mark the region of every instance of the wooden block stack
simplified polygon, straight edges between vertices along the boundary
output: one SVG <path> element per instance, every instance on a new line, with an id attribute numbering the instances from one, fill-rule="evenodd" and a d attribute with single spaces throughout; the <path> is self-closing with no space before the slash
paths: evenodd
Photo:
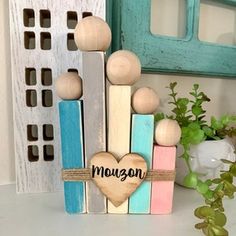
<path id="1" fill-rule="evenodd" d="M 135 112 L 140 114 L 134 114 L 132 120 L 132 129 L 131 148 L 131 152 L 137 153 L 143 156 L 148 164 L 148 168 L 151 169 L 152 167 L 153 142 L 154 130 L 154 117 L 153 113 L 156 112 L 157 108 L 159 105 L 159 99 L 156 94 L 152 89 L 144 87 L 137 90 L 134 94 L 132 98 L 132 106 Z M 151 186 L 151 182 L 144 182 L 130 198 L 129 205 L 129 213 L 136 214 L 149 214 L 150 212 Z"/>
<path id="2" fill-rule="evenodd" d="M 106 144 L 107 146 L 106 137 L 106 132 L 107 128 L 106 123 L 105 88 L 106 90 L 105 81 L 104 54 L 104 52 L 82 52 L 83 66 L 83 93 L 84 129 L 85 151 L 85 162 L 87 165 L 91 158 L 95 153 L 106 150 Z M 106 199 L 92 181 L 88 181 L 86 184 L 87 206 L 87 213 L 106 213 Z"/>
<path id="3" fill-rule="evenodd" d="M 121 50 L 114 53 L 109 57 L 107 65 L 107 75 L 109 80 L 112 84 L 109 89 L 109 103 L 108 108 L 109 112 L 108 119 L 109 124 L 108 131 L 108 151 L 115 155 L 117 159 L 121 158 L 126 154 L 130 152 L 130 134 L 131 112 L 131 85 L 135 83 L 139 79 L 141 75 L 141 66 L 139 60 L 132 52 Z M 128 213 L 128 199 L 120 207 L 116 207 L 108 200 L 108 213 L 118 213 L 123 214 Z"/>
<path id="4" fill-rule="evenodd" d="M 77 101 L 80 105 L 79 115 L 77 110 L 62 109 L 63 105 L 67 106 L 75 101 L 64 101 L 59 104 L 62 151 L 63 169 L 72 168 L 86 167 L 91 157 L 97 152 L 106 150 L 106 128 L 105 87 L 104 56 L 104 52 L 109 47 L 111 40 L 111 32 L 109 26 L 100 18 L 93 16 L 88 16 L 79 22 L 75 30 L 75 41 L 78 47 L 83 53 L 83 97 L 83 101 Z M 106 213 L 107 209 L 106 203 L 106 199 L 92 181 L 86 182 L 86 205 L 83 206 L 83 210 L 89 213 Z M 67 78 L 63 77 L 63 82 L 59 77 L 56 90 L 60 98 L 69 100 L 79 98 L 80 96 L 75 97 L 71 96 L 76 88 L 70 81 L 71 73 L 67 73 Z M 76 209 L 70 210 L 73 204 L 82 204 L 78 196 L 76 197 L 74 192 L 68 190 L 68 185 L 72 185 L 72 190 L 76 184 L 85 184 L 81 183 L 65 182 L 65 188 L 64 186 L 66 211 L 69 213 L 79 213 L 83 211 Z M 78 146 L 84 147 L 84 151 L 78 154 Z M 75 161 L 85 163 L 85 166 L 77 166 Z M 76 132 L 80 133 L 81 143 L 75 135 Z M 76 126 L 79 119 L 82 120 L 79 129 Z M 80 95 L 82 95 L 82 86 L 80 86 Z M 85 192 L 85 186 L 82 191 Z M 63 93 L 67 93 L 65 97 Z M 76 119 L 72 120 L 73 116 Z M 71 128 L 68 130 L 68 125 Z M 83 122 L 83 128 L 81 125 Z M 81 117 L 83 113 L 83 118 Z"/>
<path id="5" fill-rule="evenodd" d="M 171 213 L 172 209 L 173 192 L 174 188 L 174 181 L 157 181 L 152 183 L 152 188 L 151 209 L 151 214 L 167 214 Z M 175 146 L 167 147 L 155 145 L 154 148 L 154 153 L 153 168 L 155 169 L 170 170 L 174 170 L 175 166 L 176 149 Z"/>
<path id="6" fill-rule="evenodd" d="M 162 119 L 157 125 L 155 131 L 155 139 L 158 144 L 154 146 L 153 167 L 154 169 L 171 170 L 175 169 L 176 148 L 175 146 L 178 142 L 180 138 L 181 132 L 179 125 L 176 121 L 167 119 Z M 158 181 L 152 183 L 152 189 L 151 210 L 151 214 L 167 214 L 171 213 L 172 209 L 173 194 L 174 188 L 174 181 Z"/>
<path id="7" fill-rule="evenodd" d="M 154 130 L 154 115 L 159 105 L 159 98 L 151 88 L 145 87 L 138 89 L 132 97 L 131 91 L 133 84 L 141 78 L 141 63 L 135 54 L 129 51 L 121 50 L 113 53 L 108 59 L 106 69 L 107 76 L 111 84 L 108 90 L 108 104 L 106 108 L 106 88 L 104 54 L 111 42 L 111 32 L 107 24 L 101 18 L 89 16 L 79 22 L 75 31 L 75 40 L 78 47 L 83 53 L 83 66 L 82 79 L 75 73 L 65 73 L 57 80 L 56 89 L 59 97 L 65 100 L 59 103 L 61 135 L 63 169 L 88 168 L 82 170 L 85 176 L 88 171 L 91 178 L 91 163 L 107 162 L 112 170 L 106 177 L 114 178 L 115 174 L 112 163 L 116 166 L 120 164 L 123 157 L 132 159 L 126 163 L 133 163 L 135 156 L 141 165 L 141 161 L 146 165 L 141 171 L 154 169 L 167 170 L 173 171 L 175 167 L 175 146 L 180 137 L 180 129 L 176 121 L 165 119 L 160 121 Z M 131 187 L 127 187 L 127 192 L 122 193 L 126 196 L 119 204 L 113 205 L 102 193 L 94 183 L 99 183 L 107 190 L 103 194 L 109 197 L 106 193 L 113 192 L 109 189 L 110 181 L 97 178 L 96 181 L 88 181 L 86 183 L 70 180 L 64 184 L 65 198 L 65 208 L 68 213 L 91 213 L 138 214 L 166 214 L 171 212 L 174 182 L 172 181 L 140 182 L 141 184 L 131 196 Z M 154 156 L 153 153 L 154 131 L 155 129 L 155 139 L 158 144 L 154 146 Z M 129 169 L 131 178 L 135 176 L 132 171 L 139 169 Z M 114 155 L 113 161 L 103 161 L 108 157 L 112 158 Z M 103 167 L 98 166 L 96 172 L 101 172 Z M 131 115 L 131 106 L 136 114 Z M 83 94 L 82 101 L 77 101 Z M 128 168 L 134 167 L 133 164 L 129 164 Z M 108 126 L 106 120 L 106 114 L 108 118 Z M 116 158 L 117 163 L 113 162 Z"/>
<path id="8" fill-rule="evenodd" d="M 82 85 L 81 78 L 75 73 L 69 72 L 60 76 L 56 84 L 57 95 L 65 101 L 59 103 L 60 124 L 61 132 L 62 163 L 64 169 L 75 168 L 80 168 L 84 167 L 83 135 L 82 116 L 82 101 L 76 100 L 81 97 L 82 93 Z M 71 214 L 76 213 L 85 213 L 85 183 L 81 182 L 64 182 L 65 206 L 67 212 Z"/>

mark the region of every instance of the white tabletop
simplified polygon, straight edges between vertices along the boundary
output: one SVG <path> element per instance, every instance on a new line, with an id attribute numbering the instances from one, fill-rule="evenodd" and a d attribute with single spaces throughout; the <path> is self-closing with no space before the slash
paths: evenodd
<path id="1" fill-rule="evenodd" d="M 89 214 L 79 215 L 69 215 L 64 212 L 63 205 L 63 193 L 24 194 L 17 195 L 15 192 L 15 185 L 7 185 L 5 186 L 0 186 L 0 236 L 66 236 L 68 235 L 75 236 L 79 235 L 84 236 L 100 236 L 109 235 L 116 236 L 120 235 L 125 236 L 131 235 L 136 236 L 155 236 L 202 236 L 200 232 L 194 229 L 194 225 L 197 221 L 193 214 L 193 209 L 201 205 L 202 201 L 201 197 L 193 191 L 175 185 L 175 190 L 173 214 L 164 216 L 150 215 L 93 215 Z M 231 236 L 236 235 L 236 200 L 226 200 L 225 203 L 228 220 L 227 227 Z"/>

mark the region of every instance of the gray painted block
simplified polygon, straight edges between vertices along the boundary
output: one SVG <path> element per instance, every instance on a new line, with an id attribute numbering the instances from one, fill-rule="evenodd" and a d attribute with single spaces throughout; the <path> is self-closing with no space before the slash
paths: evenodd
<path id="1" fill-rule="evenodd" d="M 85 163 L 88 165 L 89 161 L 94 154 L 101 151 L 106 151 L 106 106 L 105 108 L 106 100 L 105 92 L 106 86 L 105 87 L 104 52 L 85 52 L 82 54 L 83 70 L 83 87 L 84 121 Z M 106 213 L 106 199 L 104 196 L 91 180 L 86 183 L 87 203 L 87 213 Z"/>

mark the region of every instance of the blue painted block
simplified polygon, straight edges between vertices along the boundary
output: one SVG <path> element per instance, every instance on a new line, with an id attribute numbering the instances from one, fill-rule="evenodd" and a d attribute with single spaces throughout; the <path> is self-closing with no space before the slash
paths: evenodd
<path id="1" fill-rule="evenodd" d="M 152 166 L 153 141 L 154 129 L 154 115 L 144 115 L 134 114 L 132 117 L 132 127 L 131 148 L 131 152 L 140 154 L 146 160 L 149 170 Z M 132 194 L 129 200 L 129 213 L 138 214 L 149 214 L 150 212 L 151 187 L 151 182 L 143 182 L 139 188 Z"/>
<path id="2" fill-rule="evenodd" d="M 82 115 L 82 106 L 81 101 L 63 101 L 59 103 L 60 124 L 61 136 L 62 159 L 63 169 L 76 168 L 84 168 L 84 161 L 83 138 Z M 64 182 L 64 187 L 65 207 L 67 212 L 71 214 L 78 213 L 85 213 L 85 183 L 81 182 Z"/>

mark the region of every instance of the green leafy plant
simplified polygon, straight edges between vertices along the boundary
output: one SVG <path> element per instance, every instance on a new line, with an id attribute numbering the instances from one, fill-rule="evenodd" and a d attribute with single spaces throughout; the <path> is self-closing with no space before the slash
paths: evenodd
<path id="1" fill-rule="evenodd" d="M 199 180 L 196 186 L 197 191 L 202 194 L 205 199 L 205 205 L 197 208 L 194 213 L 196 217 L 202 220 L 202 222 L 195 225 L 196 228 L 202 230 L 203 233 L 208 236 L 228 236 L 228 231 L 224 227 L 226 223 L 227 219 L 224 213 L 223 200 L 224 197 L 233 198 L 236 191 L 236 187 L 233 183 L 233 177 L 236 177 L 236 162 L 231 162 L 227 160 L 222 160 L 224 163 L 229 164 L 229 170 L 222 173 L 219 178 L 214 179 L 203 182 Z"/>
<path id="2" fill-rule="evenodd" d="M 185 161 L 189 171 L 184 180 L 184 185 L 187 187 L 196 189 L 196 191 L 202 195 L 205 200 L 205 205 L 200 207 L 195 210 L 195 216 L 204 221 L 194 226 L 198 229 L 201 229 L 204 234 L 208 236 L 215 236 L 220 235 L 225 236 L 229 234 L 224 227 L 226 223 L 226 217 L 224 213 L 223 202 L 223 198 L 226 197 L 233 198 L 236 188 L 233 184 L 233 177 L 236 177 L 236 163 L 225 160 L 221 160 L 225 163 L 229 165 L 229 171 L 224 172 L 217 178 L 212 180 L 208 180 L 204 182 L 200 180 L 198 174 L 192 171 L 189 161 L 190 155 L 189 153 L 191 145 L 195 145 L 207 140 L 219 140 L 227 136 L 232 137 L 236 135 L 236 128 L 232 127 L 231 124 L 236 122 L 236 116 L 229 115 L 225 115 L 218 119 L 212 117 L 209 125 L 205 119 L 205 114 L 206 112 L 203 107 L 205 103 L 210 102 L 210 100 L 205 93 L 199 91 L 199 84 L 194 84 L 191 92 L 190 93 L 191 99 L 185 97 L 183 98 L 177 97 L 176 87 L 178 83 L 174 82 L 167 87 L 170 91 L 171 100 L 169 104 L 173 105 L 172 115 L 167 116 L 162 113 L 155 114 L 155 121 L 158 121 L 167 117 L 167 118 L 176 120 L 179 124 L 181 128 L 181 136 L 180 143 L 183 147 L 184 151 L 182 157 Z"/>

